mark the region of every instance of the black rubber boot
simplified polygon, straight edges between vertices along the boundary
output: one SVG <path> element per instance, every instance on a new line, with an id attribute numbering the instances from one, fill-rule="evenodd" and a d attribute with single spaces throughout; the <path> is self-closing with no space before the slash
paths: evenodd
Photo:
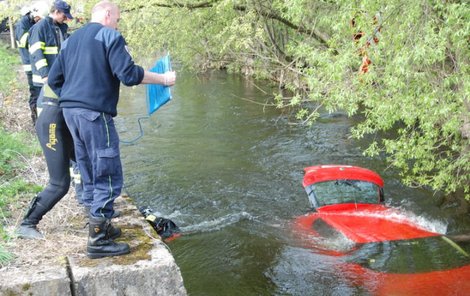
<path id="1" fill-rule="evenodd" d="M 53 196 L 48 195 L 44 196 L 44 191 L 33 198 L 30 204 L 30 206 L 20 226 L 17 230 L 17 233 L 20 238 L 33 239 L 40 239 L 45 237 L 36 229 L 39 222 L 48 211 L 54 207 L 54 206 L 63 196 L 60 191 Z M 68 186 L 64 189 L 68 190 Z M 56 186 L 59 190 L 61 189 Z"/>
<path id="2" fill-rule="evenodd" d="M 43 239 L 44 235 L 40 233 L 37 229 L 37 225 L 42 218 L 44 214 L 49 210 L 39 203 L 40 197 L 36 195 L 31 202 L 28 211 L 25 216 L 20 226 L 17 230 L 18 237 L 26 239 Z"/>
<path id="3" fill-rule="evenodd" d="M 110 235 L 114 231 L 118 231 L 120 236 L 121 232 L 119 228 L 114 228 L 111 224 L 109 219 L 101 217 L 97 217 L 89 216 L 89 235 L 87 247 L 87 256 L 92 259 L 100 258 L 104 257 L 124 255 L 130 253 L 130 249 L 128 244 L 124 243 L 118 243 L 114 242 Z"/>
<path id="4" fill-rule="evenodd" d="M 44 239 L 44 235 L 40 232 L 37 230 L 36 225 L 20 225 L 20 226 L 17 230 L 17 234 L 19 238 L 28 239 Z"/>

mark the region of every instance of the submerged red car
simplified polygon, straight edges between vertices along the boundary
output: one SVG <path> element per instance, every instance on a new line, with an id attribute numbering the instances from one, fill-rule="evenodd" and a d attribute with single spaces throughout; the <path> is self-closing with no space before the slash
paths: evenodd
<path id="1" fill-rule="evenodd" d="M 384 182 L 378 174 L 370 170 L 354 166 L 336 165 L 319 165 L 305 168 L 303 185 L 306 190 L 313 212 L 297 218 L 295 222 L 296 233 L 300 234 L 305 245 L 322 253 L 334 256 L 340 256 L 345 259 L 338 269 L 355 284 L 366 289 L 368 293 L 376 295 L 470 295 L 470 245 L 468 241 L 457 243 L 445 236 L 418 225 L 398 210 L 384 205 Z"/>

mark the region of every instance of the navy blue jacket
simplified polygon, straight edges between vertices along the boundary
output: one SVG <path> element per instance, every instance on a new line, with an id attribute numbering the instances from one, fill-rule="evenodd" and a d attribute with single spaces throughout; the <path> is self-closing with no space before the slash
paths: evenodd
<path id="1" fill-rule="evenodd" d="M 43 78 L 48 76 L 49 71 L 55 60 L 61 47 L 62 41 L 68 37 L 67 31 L 68 29 L 68 24 L 55 24 L 52 18 L 48 16 L 38 22 L 30 29 L 29 35 L 29 50 L 33 76 L 33 82 L 35 86 L 43 86 Z"/>
<path id="2" fill-rule="evenodd" d="M 30 55 L 28 49 L 29 48 L 28 43 L 29 31 L 31 27 L 35 24 L 34 20 L 30 13 L 28 13 L 20 18 L 15 25 L 15 37 L 17 45 L 19 51 L 23 66 L 23 70 L 26 72 L 31 72 Z"/>
<path id="3" fill-rule="evenodd" d="M 59 97 L 59 103 L 62 108 L 83 108 L 106 113 L 114 117 L 117 113 L 117 105 L 119 97 L 120 82 L 127 86 L 137 85 L 142 82 L 144 74 L 143 68 L 135 64 L 127 49 L 125 40 L 119 32 L 113 29 L 105 27 L 98 23 L 89 23 L 78 30 L 68 39 L 64 43 L 57 59 L 49 72 L 48 84 Z"/>

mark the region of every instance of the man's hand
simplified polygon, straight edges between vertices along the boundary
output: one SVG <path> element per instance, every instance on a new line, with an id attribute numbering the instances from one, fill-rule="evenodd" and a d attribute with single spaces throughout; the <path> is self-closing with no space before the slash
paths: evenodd
<path id="1" fill-rule="evenodd" d="M 163 74 L 163 76 L 164 82 L 163 80 L 163 85 L 167 86 L 171 86 L 175 84 L 176 80 L 176 72 L 174 71 L 170 71 Z"/>
<path id="2" fill-rule="evenodd" d="M 174 71 L 169 71 L 162 74 L 158 73 L 152 72 L 145 70 L 143 79 L 141 83 L 144 84 L 157 84 L 167 86 L 172 86 L 175 84 L 176 78 L 176 72 Z"/>

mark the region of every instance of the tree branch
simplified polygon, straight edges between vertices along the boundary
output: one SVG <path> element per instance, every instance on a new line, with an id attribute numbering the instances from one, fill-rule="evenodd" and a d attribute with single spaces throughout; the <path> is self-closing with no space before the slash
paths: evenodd
<path id="1" fill-rule="evenodd" d="M 275 13 L 270 11 L 258 11 L 259 14 L 267 18 L 273 19 L 278 21 L 302 34 L 312 36 L 321 43 L 329 48 L 328 41 L 329 37 L 315 28 L 309 29 L 301 25 L 297 25 Z M 212 0 L 207 1 L 193 4 L 187 3 L 179 3 L 179 1 L 176 1 L 172 4 L 167 4 L 161 3 L 151 4 L 155 7 L 176 8 L 184 8 L 191 9 L 210 8 L 214 6 L 214 3 L 219 2 L 219 0 Z M 130 12 L 142 9 L 148 7 L 145 5 L 141 5 L 122 11 L 123 12 Z M 242 5 L 235 5 L 234 10 L 245 12 L 247 9 L 247 7 Z"/>
<path id="2" fill-rule="evenodd" d="M 316 29 L 315 28 L 309 29 L 305 28 L 305 27 L 294 24 L 288 20 L 272 12 L 262 11 L 258 11 L 262 16 L 276 20 L 297 31 L 297 32 L 311 36 L 312 36 L 316 39 L 321 43 L 328 47 L 329 47 L 328 42 L 329 37 L 324 34 Z M 235 4 L 234 9 L 240 11 L 246 11 L 246 6 L 236 5 Z"/>
<path id="3" fill-rule="evenodd" d="M 213 0 L 211 1 L 207 1 L 199 3 L 192 4 L 188 3 L 181 3 L 178 1 L 174 1 L 174 3 L 172 4 L 160 3 L 152 4 L 151 7 L 155 7 L 174 8 L 186 8 L 191 10 L 192 9 L 207 8 L 211 8 L 215 2 L 218 2 L 218 0 Z M 130 12 L 143 9 L 149 7 L 146 5 L 140 5 L 129 9 L 123 10 L 121 11 L 124 12 Z"/>

